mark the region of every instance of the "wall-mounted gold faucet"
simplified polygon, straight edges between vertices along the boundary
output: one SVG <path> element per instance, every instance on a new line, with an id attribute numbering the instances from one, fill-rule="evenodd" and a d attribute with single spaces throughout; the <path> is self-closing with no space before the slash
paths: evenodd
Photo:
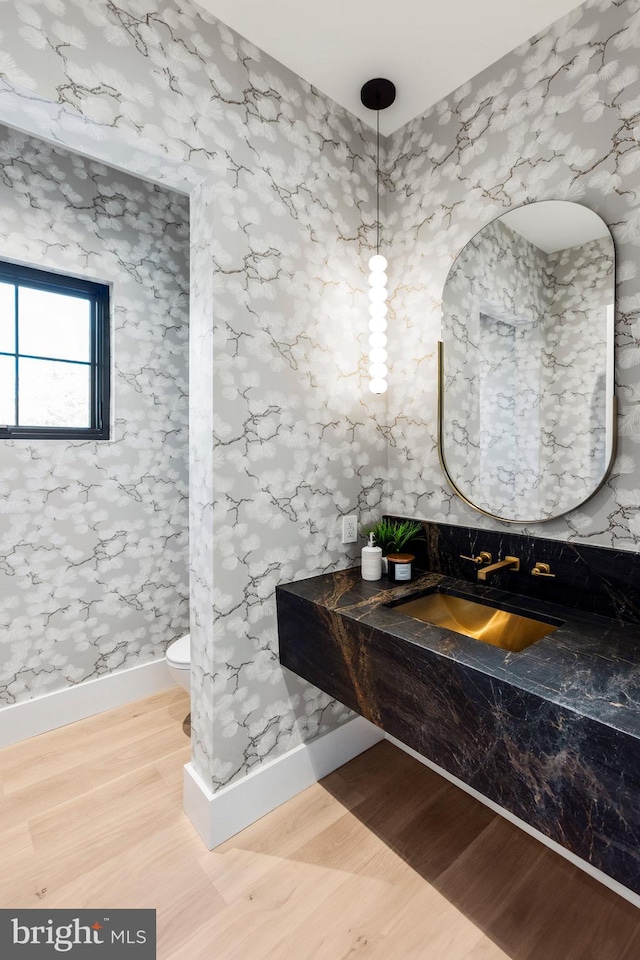
<path id="1" fill-rule="evenodd" d="M 506 556 L 504 559 L 496 563 L 478 570 L 477 576 L 479 580 L 485 581 L 489 575 L 501 569 L 510 569 L 517 572 L 520 568 L 520 561 L 518 557 Z"/>
<path id="2" fill-rule="evenodd" d="M 550 572 L 550 565 L 546 563 L 542 562 L 536 562 L 534 566 L 531 571 L 531 575 L 535 576 L 555 578 L 555 574 Z"/>
<path id="3" fill-rule="evenodd" d="M 460 558 L 463 559 L 469 560 L 476 564 L 481 564 L 485 563 L 490 564 L 492 561 L 492 554 L 486 551 L 482 551 L 476 556 L 472 556 L 460 555 Z"/>

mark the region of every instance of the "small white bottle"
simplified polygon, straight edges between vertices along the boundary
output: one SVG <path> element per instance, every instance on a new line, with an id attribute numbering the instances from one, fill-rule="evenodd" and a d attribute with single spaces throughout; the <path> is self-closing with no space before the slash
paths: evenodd
<path id="1" fill-rule="evenodd" d="M 372 581 L 381 579 L 382 575 L 382 551 L 380 547 L 374 545 L 374 540 L 373 533 L 369 533 L 369 544 L 363 548 L 361 554 L 361 575 L 363 580 Z"/>

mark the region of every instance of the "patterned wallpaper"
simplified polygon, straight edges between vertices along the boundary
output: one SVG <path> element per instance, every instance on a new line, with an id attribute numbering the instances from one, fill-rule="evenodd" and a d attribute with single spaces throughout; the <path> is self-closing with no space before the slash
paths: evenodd
<path id="1" fill-rule="evenodd" d="M 545 331 L 546 374 L 541 415 L 545 447 L 545 493 L 547 504 L 554 501 L 570 508 L 584 492 L 594 489 L 602 479 L 607 465 L 606 381 L 608 360 L 612 346 L 608 328 L 608 312 L 614 300 L 614 274 L 613 247 L 608 237 L 551 254 L 549 261 L 553 295 L 551 317 Z"/>
<path id="2" fill-rule="evenodd" d="M 271 58 L 191 4 L 152 0 L 0 2 L 3 39 L 0 45 L 0 118 L 7 113 L 60 139 L 71 135 L 82 150 L 109 157 L 117 144 L 119 163 L 175 185 L 197 183 L 191 195 L 191 332 L 190 401 L 191 633 L 195 677 L 192 710 L 193 752 L 197 769 L 214 790 L 297 744 L 348 719 L 349 712 L 316 689 L 281 670 L 278 659 L 274 593 L 276 583 L 350 565 L 361 546 L 340 544 L 340 516 L 358 511 L 362 523 L 381 513 L 386 462 L 385 400 L 368 392 L 364 354 L 367 340 L 366 266 L 375 212 L 374 132 Z"/>
<path id="3" fill-rule="evenodd" d="M 214 790 L 306 739 L 347 719 L 348 714 L 318 691 L 279 670 L 273 594 L 275 583 L 345 566 L 358 551 L 339 544 L 339 517 L 357 509 L 363 522 L 383 509 L 475 525 L 484 521 L 454 499 L 440 475 L 435 446 L 435 354 L 443 281 L 456 254 L 481 225 L 509 207 L 543 196 L 579 199 L 612 224 L 622 263 L 618 326 L 622 443 L 614 477 L 587 508 L 542 528 L 548 536 L 581 538 L 634 549 L 640 499 L 635 472 L 637 317 L 640 298 L 633 247 L 638 244 L 636 125 L 638 18 L 635 0 L 591 3 L 514 53 L 391 138 L 385 145 L 389 201 L 385 235 L 392 239 L 390 263 L 396 291 L 392 319 L 393 385 L 389 398 L 371 398 L 365 378 L 366 264 L 374 207 L 373 132 L 299 78 L 190 3 L 153 0 L 44 0 L 38 3 L 1 0 L 3 38 L 0 42 L 0 116 L 96 155 L 169 183 L 191 188 L 192 296 L 190 502 L 191 524 L 191 622 L 195 684 L 193 709 L 194 761 Z M 387 456 L 391 474 L 389 497 L 385 499 Z"/>
<path id="4" fill-rule="evenodd" d="M 445 388 L 444 451 L 449 473 L 459 488 L 479 508 L 507 519 L 555 517 L 583 502 L 596 488 L 605 474 L 606 375 L 609 352 L 607 345 L 609 305 L 613 303 L 613 245 L 608 237 L 548 254 L 497 219 L 486 226 L 464 247 L 447 276 L 442 301 L 442 337 L 444 344 Z M 531 205 L 524 210 L 538 214 Z"/>
<path id="5" fill-rule="evenodd" d="M 166 642 L 188 630 L 187 566 L 188 418 L 187 380 L 189 215 L 187 198 L 0 126 L 0 256 L 112 283 L 114 409 L 111 441 L 0 440 L 0 704 L 15 703 L 163 656 Z"/>
<path id="6" fill-rule="evenodd" d="M 530 534 L 637 550 L 640 531 L 640 338 L 640 273 L 637 266 L 640 243 L 640 91 L 640 9 L 636 0 L 589 0 L 546 31 L 527 42 L 396 133 L 387 144 L 390 222 L 394 230 L 390 263 L 395 287 L 389 406 L 393 438 L 390 448 L 390 513 L 502 530 L 508 527 L 471 510 L 450 491 L 441 474 L 436 449 L 437 347 L 444 281 L 456 255 L 481 226 L 512 207 L 541 198 L 577 201 L 598 213 L 613 232 L 617 258 L 616 376 L 619 407 L 619 447 L 613 471 L 603 488 L 587 504 L 563 518 L 529 527 Z"/>
<path id="7" fill-rule="evenodd" d="M 356 125 L 350 130 L 341 111 L 316 93 L 307 97 L 292 129 L 284 122 L 272 128 L 273 145 L 263 144 L 257 166 L 216 172 L 193 195 L 192 269 L 194 274 L 191 361 L 192 427 L 203 440 L 192 445 L 192 571 L 198 570 L 192 601 L 192 628 L 198 635 L 194 660 L 198 692 L 193 702 L 194 754 L 199 769 L 209 768 L 213 785 L 220 788 L 259 764 L 347 720 L 352 715 L 329 697 L 279 666 L 274 593 L 277 584 L 350 565 L 362 544 L 345 547 L 340 542 L 340 516 L 357 511 L 363 524 L 381 512 L 387 445 L 375 411 L 385 412 L 384 398 L 370 399 L 364 363 L 368 316 L 365 288 L 368 250 L 363 241 L 363 220 L 370 220 L 374 169 L 365 152 L 371 148 Z M 307 126 L 313 132 L 307 142 L 298 135 Z"/>
<path id="8" fill-rule="evenodd" d="M 546 260 L 544 253 L 498 220 L 483 228 L 462 250 L 447 276 L 442 305 L 442 337 L 444 344 L 446 417 L 443 444 L 449 472 L 462 492 L 483 509 L 502 515 L 524 507 L 526 517 L 536 512 L 526 502 L 536 494 L 533 478 L 538 473 L 539 445 L 527 442 L 531 434 L 527 428 L 538 414 L 542 352 L 541 328 L 548 304 Z"/>

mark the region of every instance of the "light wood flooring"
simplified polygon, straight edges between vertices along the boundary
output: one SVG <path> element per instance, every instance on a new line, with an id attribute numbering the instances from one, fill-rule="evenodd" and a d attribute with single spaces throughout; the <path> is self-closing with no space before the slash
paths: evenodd
<path id="1" fill-rule="evenodd" d="M 0 752 L 0 907 L 145 907 L 158 909 L 159 960 L 436 960 L 636 960 L 640 957 L 640 911 L 388 743 L 379 744 L 212 852 L 208 852 L 181 810 L 182 766 L 189 758 L 188 742 L 181 726 L 189 705 L 183 690 L 177 689 L 54 731 Z"/>

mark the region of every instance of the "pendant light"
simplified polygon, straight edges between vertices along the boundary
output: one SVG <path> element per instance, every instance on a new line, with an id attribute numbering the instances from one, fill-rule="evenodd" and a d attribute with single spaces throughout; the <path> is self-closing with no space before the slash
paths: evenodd
<path id="1" fill-rule="evenodd" d="M 366 82 L 361 89 L 361 101 L 366 108 L 376 111 L 376 253 L 369 260 L 369 347 L 369 390 L 375 394 L 381 394 L 387 391 L 387 302 L 387 259 L 380 254 L 380 150 L 379 111 L 393 105 L 396 95 L 396 88 L 390 80 L 377 78 Z"/>

